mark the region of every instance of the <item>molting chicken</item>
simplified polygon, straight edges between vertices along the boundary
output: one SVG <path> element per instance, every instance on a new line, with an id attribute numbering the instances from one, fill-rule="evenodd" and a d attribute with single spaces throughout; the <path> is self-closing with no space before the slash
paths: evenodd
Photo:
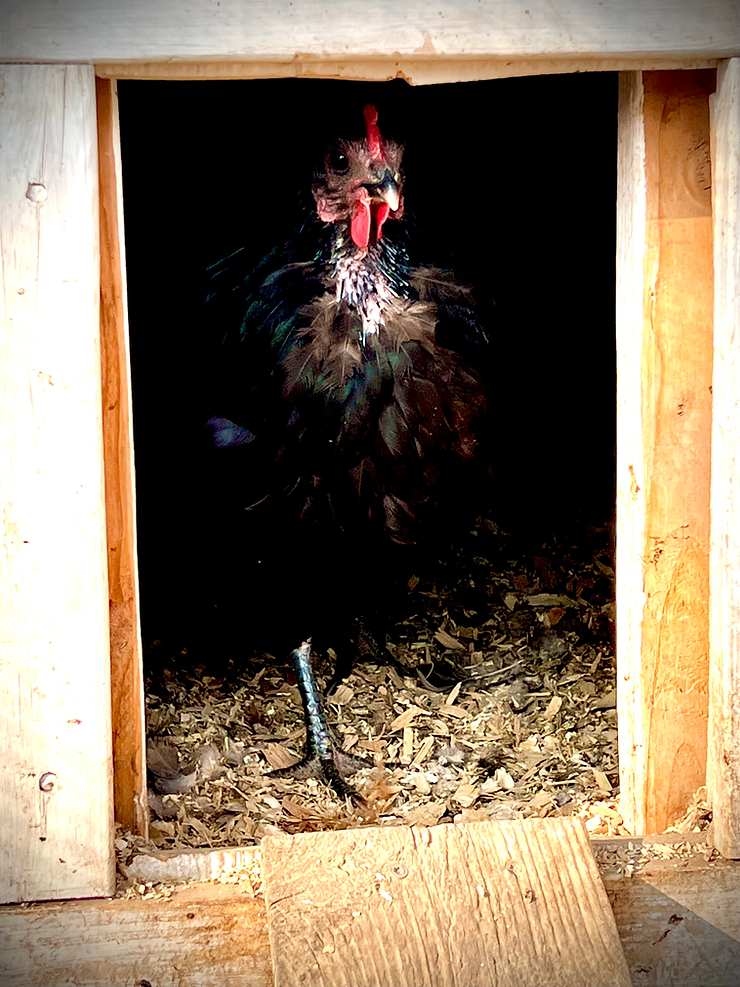
<path id="1" fill-rule="evenodd" d="M 234 642 L 258 622 L 275 644 L 290 640 L 307 718 L 307 756 L 292 773 L 316 773 L 344 792 L 344 779 L 357 765 L 339 751 L 326 722 L 312 673 L 309 640 L 338 654 L 336 678 L 347 672 L 363 641 L 383 657 L 382 628 L 397 578 L 425 552 L 434 554 L 458 523 L 465 522 L 477 476 L 485 470 L 486 372 L 489 333 L 469 287 L 448 266 L 426 262 L 427 243 L 404 207 L 403 146 L 381 135 L 376 108 L 366 105 L 356 133 L 331 141 L 313 175 L 312 203 L 287 242 L 274 249 L 255 269 L 245 273 L 241 250 L 212 267 L 209 323 L 222 335 L 209 400 L 205 509 L 211 522 L 209 571 L 221 620 L 235 627 Z"/>

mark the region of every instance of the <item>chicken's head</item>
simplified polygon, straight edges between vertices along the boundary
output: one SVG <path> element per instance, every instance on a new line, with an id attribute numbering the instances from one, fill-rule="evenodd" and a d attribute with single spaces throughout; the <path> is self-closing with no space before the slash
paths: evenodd
<path id="1" fill-rule="evenodd" d="M 365 250 L 371 242 L 381 239 L 383 225 L 389 217 L 400 218 L 403 212 L 401 160 L 403 148 L 393 141 L 382 139 L 377 123 L 378 115 L 374 106 L 366 106 L 364 110 L 367 134 L 360 140 L 336 141 L 325 152 L 323 166 L 315 175 L 313 189 L 319 218 L 326 223 L 348 222 L 351 237 L 357 248 Z"/>

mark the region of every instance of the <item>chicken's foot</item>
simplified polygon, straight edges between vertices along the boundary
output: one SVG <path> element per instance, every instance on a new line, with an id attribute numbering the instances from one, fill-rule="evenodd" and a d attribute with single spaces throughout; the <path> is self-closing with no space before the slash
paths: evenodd
<path id="1" fill-rule="evenodd" d="M 329 728 L 320 693 L 317 686 L 310 656 L 311 647 L 310 639 L 292 652 L 297 674 L 299 690 L 302 698 L 306 728 L 306 755 L 294 765 L 272 771 L 273 775 L 289 776 L 298 779 L 312 777 L 327 783 L 342 797 L 349 796 L 360 797 L 344 780 L 362 768 L 369 767 L 369 763 L 342 750 Z"/>

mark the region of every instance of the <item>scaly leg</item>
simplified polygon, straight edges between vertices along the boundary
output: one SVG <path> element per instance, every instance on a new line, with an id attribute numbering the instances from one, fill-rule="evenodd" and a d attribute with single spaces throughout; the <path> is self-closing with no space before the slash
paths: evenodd
<path id="1" fill-rule="evenodd" d="M 295 663 L 298 680 L 298 687 L 302 698 L 306 728 L 306 755 L 299 762 L 286 768 L 275 770 L 272 774 L 304 779 L 310 777 L 325 781 L 341 796 L 357 795 L 343 780 L 361 768 L 370 766 L 368 762 L 343 752 L 328 726 L 321 696 L 316 683 L 310 656 L 310 638 L 290 654 Z"/>

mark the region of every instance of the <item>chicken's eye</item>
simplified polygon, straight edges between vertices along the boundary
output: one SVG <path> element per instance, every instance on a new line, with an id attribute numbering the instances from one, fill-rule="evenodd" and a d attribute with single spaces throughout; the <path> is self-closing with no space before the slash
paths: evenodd
<path id="1" fill-rule="evenodd" d="M 329 156 L 329 166 L 332 171 L 338 174 L 345 174 L 349 168 L 349 163 L 345 154 L 338 149 L 335 148 L 330 151 Z"/>

